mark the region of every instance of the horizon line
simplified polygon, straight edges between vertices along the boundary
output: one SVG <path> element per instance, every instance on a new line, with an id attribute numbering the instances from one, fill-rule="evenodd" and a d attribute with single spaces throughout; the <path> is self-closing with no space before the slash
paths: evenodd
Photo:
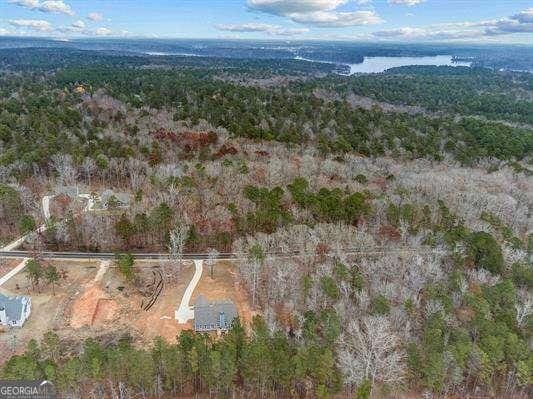
<path id="1" fill-rule="evenodd" d="M 382 40 L 376 41 L 360 39 L 336 39 L 332 38 L 326 39 L 311 38 L 303 39 L 261 38 L 225 38 L 203 37 L 157 37 L 135 36 L 115 36 L 85 37 L 81 36 L 65 38 L 49 36 L 29 36 L 1 35 L 0 39 L 8 39 L 47 40 L 57 42 L 65 42 L 87 40 L 120 40 L 124 41 L 133 40 L 174 40 L 207 41 L 232 41 L 255 42 L 279 42 L 283 43 L 292 42 L 311 42 L 334 43 L 355 43 L 374 44 L 378 45 L 385 44 L 408 45 L 463 45 L 502 46 L 520 46 L 533 47 L 533 43 L 529 42 L 496 42 L 474 41 L 394 41 Z"/>

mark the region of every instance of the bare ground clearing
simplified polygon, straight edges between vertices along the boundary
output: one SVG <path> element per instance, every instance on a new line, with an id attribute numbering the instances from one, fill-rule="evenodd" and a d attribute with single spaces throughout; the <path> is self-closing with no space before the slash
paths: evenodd
<path id="1" fill-rule="evenodd" d="M 210 274 L 210 267 L 204 261 L 204 271 L 200 280 L 192 296 L 191 304 L 195 304 L 193 303 L 200 294 L 210 301 L 216 301 L 226 299 L 230 299 L 236 304 L 241 321 L 245 326 L 249 326 L 253 317 L 257 312 L 252 310 L 247 293 L 237 279 L 236 274 L 235 265 L 227 261 L 217 261 L 213 269 L 213 279 Z"/>
<path id="2" fill-rule="evenodd" d="M 160 336 L 173 343 L 181 331 L 193 328 L 192 320 L 185 324 L 178 324 L 174 317 L 174 312 L 178 307 L 186 288 L 194 273 L 194 262 L 184 262 L 178 277 L 170 277 L 164 273 L 169 270 L 169 264 L 162 265 L 156 261 L 143 261 L 136 264 L 137 275 L 142 282 L 139 286 L 143 288 L 148 287 L 143 295 L 140 290 L 126 283 L 113 264 L 109 268 L 97 261 L 65 261 L 53 261 L 62 277 L 55 287 L 55 296 L 53 286 L 41 283 L 34 291 L 24 272 L 17 274 L 2 287 L 0 291 L 10 295 L 30 295 L 32 300 L 32 309 L 30 317 L 23 328 L 7 330 L 0 333 L 0 359 L 7 359 L 11 353 L 21 353 L 30 339 L 41 340 L 47 331 L 52 331 L 59 335 L 63 341 L 72 343 L 73 348 L 86 338 L 102 338 L 107 340 L 126 335 L 130 336 L 136 344 L 144 346 L 150 344 L 154 338 Z M 191 306 L 200 293 L 210 300 L 231 299 L 236 303 L 241 319 L 245 325 L 249 324 L 254 314 L 246 293 L 236 280 L 234 266 L 231 262 L 221 261 L 215 265 L 212 279 L 209 266 L 204 267 L 204 272 L 192 296 Z M 161 292 L 150 309 L 146 311 L 141 308 L 141 304 L 146 304 L 152 289 L 149 285 L 158 270 L 162 270 L 164 284 Z"/>
<path id="3" fill-rule="evenodd" d="M 65 327 L 64 318 L 79 287 L 94 277 L 96 270 L 96 262 L 64 261 L 53 262 L 62 276 L 55 286 L 55 296 L 53 287 L 42 283 L 33 291 L 29 282 L 24 272 L 20 272 L 0 287 L 0 292 L 9 295 L 30 295 L 32 300 L 32 307 L 30 317 L 22 328 L 14 328 L 0 333 L 0 355 L 0 359 L 5 359 L 9 353 L 19 353 L 31 338 L 40 340 L 47 331 L 55 331 L 59 334 Z"/>

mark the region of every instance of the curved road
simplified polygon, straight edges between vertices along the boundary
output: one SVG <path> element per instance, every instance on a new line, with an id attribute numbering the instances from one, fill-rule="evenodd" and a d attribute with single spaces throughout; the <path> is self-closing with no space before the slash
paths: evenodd
<path id="1" fill-rule="evenodd" d="M 175 313 L 175 318 L 179 324 L 184 324 L 189 320 L 194 318 L 194 312 L 193 308 L 189 305 L 192 295 L 202 275 L 203 269 L 203 260 L 194 260 L 195 268 L 195 272 L 185 291 L 178 309 Z"/>

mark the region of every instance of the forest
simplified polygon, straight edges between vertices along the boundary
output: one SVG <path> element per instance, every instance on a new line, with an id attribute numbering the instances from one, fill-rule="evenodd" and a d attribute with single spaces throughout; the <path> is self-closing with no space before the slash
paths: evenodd
<path id="1" fill-rule="evenodd" d="M 234 270 L 257 314 L 250 325 L 238 322 L 222 337 L 185 331 L 173 341 L 138 342 L 129 334 L 70 341 L 53 330 L 28 342 L 25 350 L 1 361 L 0 377 L 10 379 L 50 379 L 68 397 L 160 398 L 204 394 L 214 397 L 422 397 L 527 397 L 532 394 L 533 358 L 531 354 L 533 266 L 531 224 L 533 146 L 532 79 L 530 74 L 454 67 L 402 67 L 383 74 L 340 76 L 330 64 L 283 60 L 131 55 L 71 49 L 27 49 L 0 51 L 0 241 L 2 245 L 45 224 L 45 232 L 31 235 L 23 247 L 37 253 L 44 250 L 115 252 L 119 261 L 142 251 L 162 251 L 177 259 L 185 253 L 232 252 L 240 255 Z M 68 194 L 74 188 L 106 197 L 106 212 L 80 212 L 80 204 Z M 55 192 L 52 219 L 42 219 L 41 197 Z M 119 206 L 118 192 L 130 198 L 129 207 Z"/>

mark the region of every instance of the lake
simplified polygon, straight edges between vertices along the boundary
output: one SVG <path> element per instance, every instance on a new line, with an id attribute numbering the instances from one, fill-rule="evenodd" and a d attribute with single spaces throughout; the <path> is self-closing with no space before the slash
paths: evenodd
<path id="1" fill-rule="evenodd" d="M 471 62 L 464 61 L 454 62 L 451 55 L 440 55 L 436 56 L 406 57 L 365 57 L 363 63 L 354 64 L 350 64 L 350 74 L 361 73 L 380 73 L 394 67 L 414 65 L 435 65 L 439 66 L 443 65 L 450 66 L 471 66 Z"/>

